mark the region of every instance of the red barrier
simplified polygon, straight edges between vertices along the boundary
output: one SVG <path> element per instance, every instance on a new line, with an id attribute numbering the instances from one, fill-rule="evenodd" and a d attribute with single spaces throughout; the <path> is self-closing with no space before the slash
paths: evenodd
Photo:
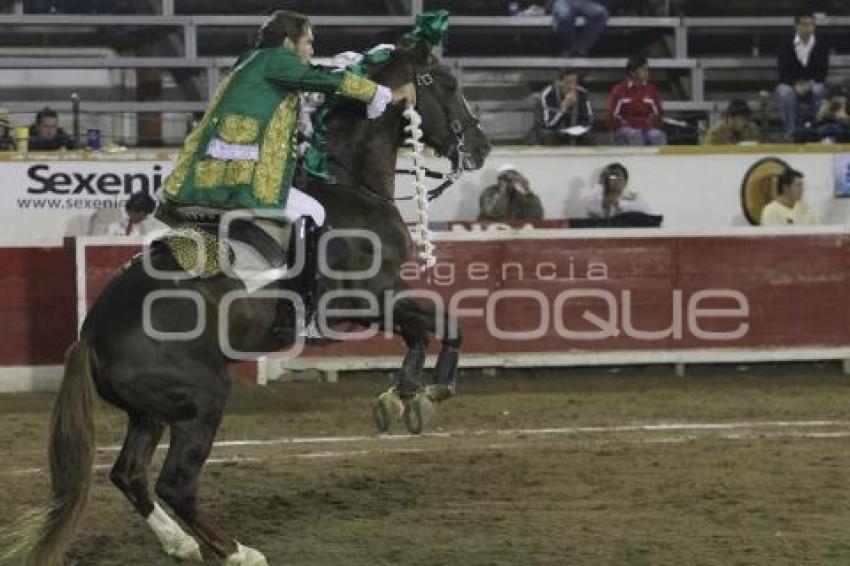
<path id="1" fill-rule="evenodd" d="M 444 306 L 450 305 L 463 292 L 473 295 L 459 301 L 466 353 L 485 355 L 632 352 L 670 352 L 705 349 L 847 348 L 850 344 L 847 280 L 850 246 L 847 235 L 832 233 L 785 235 L 684 236 L 613 232 L 577 237 L 575 231 L 520 232 L 518 237 L 481 235 L 437 242 L 438 266 L 424 274 L 411 267 L 404 274 L 414 288 L 435 292 Z M 0 342 L 0 366 L 58 364 L 76 329 L 74 247 L 70 242 L 64 249 L 0 249 L 3 272 L 0 288 L 3 338 Z M 96 296 L 116 268 L 139 251 L 137 245 L 82 245 L 86 303 Z M 380 336 L 366 341 L 350 341 L 304 352 L 306 359 L 338 360 L 400 355 L 404 350 L 399 339 Z M 532 333 L 537 328 L 539 334 L 531 341 L 499 333 Z M 726 309 L 728 316 L 706 313 L 705 309 Z M 581 333 L 604 334 L 601 339 L 591 339 Z M 462 314 L 476 308 L 484 315 Z"/>
<path id="2" fill-rule="evenodd" d="M 64 351 L 74 338 L 76 315 L 75 304 L 77 292 L 76 286 L 73 247 L 57 248 L 0 248 L 0 329 L 0 366 L 43 365 L 57 364 L 63 361 Z"/>

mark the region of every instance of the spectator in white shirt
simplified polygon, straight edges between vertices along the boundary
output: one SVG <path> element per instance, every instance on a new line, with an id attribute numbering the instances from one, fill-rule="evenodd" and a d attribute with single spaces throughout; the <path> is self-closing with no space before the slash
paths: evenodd
<path id="1" fill-rule="evenodd" d="M 760 225 L 765 226 L 788 226 L 792 225 L 811 226 L 817 223 L 813 212 L 802 200 L 804 190 L 803 173 L 789 168 L 780 174 L 776 198 L 766 206 L 762 212 Z"/>
<path id="2" fill-rule="evenodd" d="M 627 169 L 621 163 L 613 163 L 606 166 L 600 174 L 599 181 L 585 202 L 587 217 L 606 219 L 625 213 L 636 213 L 649 214 L 649 208 L 646 202 L 633 190 L 627 188 L 629 176 Z"/>
<path id="3" fill-rule="evenodd" d="M 150 225 L 149 217 L 153 212 L 155 208 L 155 200 L 144 191 L 141 191 L 136 193 L 132 194 L 125 205 L 125 211 L 118 220 L 108 225 L 106 235 L 116 235 L 140 237 L 144 235 L 153 229 Z"/>

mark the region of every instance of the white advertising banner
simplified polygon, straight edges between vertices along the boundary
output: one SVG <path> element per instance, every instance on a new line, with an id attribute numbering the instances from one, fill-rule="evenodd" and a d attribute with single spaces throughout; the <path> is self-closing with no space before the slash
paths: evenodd
<path id="1" fill-rule="evenodd" d="M 496 170 L 509 162 L 529 178 L 531 189 L 541 197 L 546 220 L 585 217 L 585 198 L 589 195 L 603 166 L 619 161 L 629 169 L 629 187 L 639 192 L 654 214 L 664 215 L 664 227 L 685 230 L 708 230 L 747 225 L 741 206 L 741 183 L 752 165 L 765 157 L 777 157 L 805 174 L 806 199 L 822 225 L 845 225 L 850 223 L 850 198 L 843 198 L 850 193 L 847 152 L 838 147 L 772 146 L 713 153 L 657 153 L 653 149 L 595 148 L 577 150 L 550 148 L 496 148 L 481 171 L 466 172 L 458 182 L 430 205 L 429 214 L 432 221 L 476 220 L 480 193 L 496 181 Z M 0 160 L 0 245 L 58 245 L 64 236 L 99 235 L 99 228 L 117 219 L 129 194 L 140 190 L 157 191 L 172 169 L 171 153 L 142 153 L 116 157 L 102 156 L 92 159 L 52 156 Z M 411 197 L 414 192 L 411 176 L 399 175 L 396 181 L 396 198 Z M 404 217 L 413 222 L 417 216 L 412 199 L 397 201 Z M 434 170 L 448 171 L 448 162 L 429 157 L 425 164 Z M 409 167 L 409 160 L 401 156 L 399 167 Z M 429 185 L 436 188 L 440 181 L 428 179 Z"/>
<path id="2" fill-rule="evenodd" d="M 143 191 L 153 194 L 159 189 L 172 168 L 171 161 L 134 160 L 129 161 L 46 160 L 42 161 L 0 161 L 0 244 L 35 244 L 54 245 L 66 236 L 97 235 L 100 228 L 118 217 L 131 193 Z"/>

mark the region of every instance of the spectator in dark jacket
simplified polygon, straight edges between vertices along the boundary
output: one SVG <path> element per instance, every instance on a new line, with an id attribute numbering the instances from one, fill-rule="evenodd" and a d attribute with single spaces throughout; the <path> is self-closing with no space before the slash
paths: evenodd
<path id="1" fill-rule="evenodd" d="M 0 151 L 8 151 L 16 149 L 16 143 L 14 139 L 11 135 L 10 129 L 9 112 L 5 108 L 0 108 Z"/>
<path id="2" fill-rule="evenodd" d="M 794 139 L 794 135 L 801 125 L 798 115 L 798 103 L 802 100 L 809 101 L 812 115 L 817 112 L 825 93 L 825 83 L 827 78 L 829 61 L 829 47 L 815 36 L 815 21 L 813 15 L 803 15 L 796 18 L 796 34 L 794 39 L 781 45 L 778 50 L 779 83 L 776 90 L 788 140 Z"/>
<path id="3" fill-rule="evenodd" d="M 591 128 L 593 117 L 588 91 L 579 85 L 579 79 L 577 71 L 570 69 L 563 69 L 558 74 L 556 81 L 541 92 L 541 113 L 542 141 L 546 144 L 568 144 L 591 145 L 593 140 L 589 132 Z"/>
<path id="4" fill-rule="evenodd" d="M 75 144 L 72 138 L 59 126 L 58 115 L 54 110 L 46 107 L 37 113 L 35 124 L 30 127 L 29 149 L 37 151 L 53 151 L 61 149 L 59 148 L 73 149 Z"/>
<path id="5" fill-rule="evenodd" d="M 649 68 L 647 60 L 644 56 L 633 56 L 626 64 L 626 80 L 614 87 L 610 93 L 607 119 L 614 136 L 614 142 L 619 145 L 651 145 L 655 146 L 666 145 L 668 137 L 661 128 L 663 121 L 663 110 L 661 98 L 655 86 L 649 83 Z"/>

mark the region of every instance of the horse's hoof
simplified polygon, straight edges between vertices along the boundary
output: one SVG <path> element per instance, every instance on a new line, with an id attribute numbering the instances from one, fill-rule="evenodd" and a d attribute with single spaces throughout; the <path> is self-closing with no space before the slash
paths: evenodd
<path id="1" fill-rule="evenodd" d="M 425 387 L 424 394 L 432 401 L 436 403 L 444 401 L 453 396 L 455 387 L 438 384 L 433 384 Z"/>
<path id="2" fill-rule="evenodd" d="M 191 538 L 183 540 L 180 545 L 169 549 L 165 549 L 166 553 L 170 556 L 182 561 L 191 562 L 204 563 L 204 560 L 198 542 Z"/>
<path id="3" fill-rule="evenodd" d="M 393 419 L 401 417 L 403 410 L 403 403 L 393 388 L 379 395 L 372 405 L 373 415 L 376 427 L 379 433 L 383 433 L 389 430 Z"/>
<path id="4" fill-rule="evenodd" d="M 268 566 L 268 563 L 263 554 L 256 550 L 237 543 L 237 551 L 226 559 L 223 566 Z"/>
<path id="5" fill-rule="evenodd" d="M 161 543 L 163 551 L 169 556 L 185 561 L 204 563 L 199 545 L 195 539 L 186 533 L 182 529 L 159 505 L 155 503 L 153 512 L 147 517 L 147 522 L 154 532 Z"/>
<path id="6" fill-rule="evenodd" d="M 384 433 L 388 431 L 390 427 L 390 416 L 385 404 L 380 401 L 380 399 L 376 399 L 372 401 L 372 412 L 374 421 L 376 428 L 379 433 Z"/>
<path id="7" fill-rule="evenodd" d="M 436 412 L 435 404 L 424 391 L 415 395 L 410 401 L 406 403 L 403 417 L 406 427 L 411 434 L 420 434 L 434 416 Z"/>

